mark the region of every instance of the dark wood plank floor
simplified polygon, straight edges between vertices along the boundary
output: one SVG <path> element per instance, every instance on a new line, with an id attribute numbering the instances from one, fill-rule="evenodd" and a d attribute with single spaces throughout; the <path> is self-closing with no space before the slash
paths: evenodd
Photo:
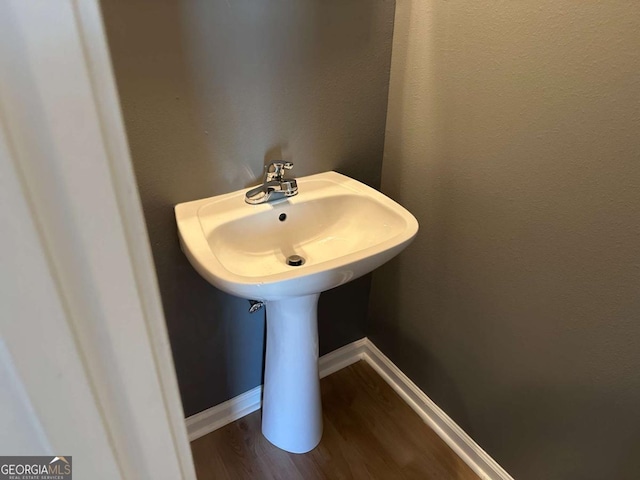
<path id="1" fill-rule="evenodd" d="M 260 412 L 255 412 L 191 443 L 198 480 L 280 479 L 284 480 L 341 479 L 362 479 L 479 480 L 478 476 L 444 443 L 377 374 L 367 363 L 359 362 L 321 380 L 324 426 L 324 433 L 320 444 L 313 451 L 302 455 L 287 453 L 275 447 L 262 436 L 260 429 Z"/>

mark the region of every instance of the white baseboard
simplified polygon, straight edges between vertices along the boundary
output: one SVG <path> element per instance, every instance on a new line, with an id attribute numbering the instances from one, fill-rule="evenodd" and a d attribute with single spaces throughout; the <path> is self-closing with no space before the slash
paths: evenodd
<path id="1" fill-rule="evenodd" d="M 363 338 L 319 358 L 319 371 L 321 379 L 360 360 L 366 361 L 422 419 L 427 424 L 452 448 L 470 468 L 484 480 L 514 480 L 511 476 L 478 445 L 367 338 Z M 261 408 L 262 385 L 253 389 L 216 406 L 185 419 L 190 442 Z"/>
<path id="2" fill-rule="evenodd" d="M 361 360 L 367 347 L 367 345 L 371 343 L 367 338 L 363 338 L 342 347 L 334 351 L 324 355 L 319 360 L 319 373 L 321 379 L 333 373 Z"/>
<path id="3" fill-rule="evenodd" d="M 224 426 L 249 414 L 259 409 L 261 404 L 262 389 L 262 385 L 260 385 L 242 394 L 231 399 L 194 415 L 188 417 L 185 422 L 186 424 L 189 441 L 192 441 Z"/>
<path id="4" fill-rule="evenodd" d="M 365 350 L 363 358 L 399 395 L 443 440 L 482 480 L 514 480 L 511 476 L 496 462 L 443 411 L 370 341 L 366 338 Z"/>
<path id="5" fill-rule="evenodd" d="M 261 408 L 262 386 L 260 385 L 238 396 L 187 418 L 186 423 L 189 441 L 192 441 L 220 428 Z M 369 340 L 363 338 L 320 357 L 319 362 L 319 376 L 323 378 L 362 359 L 365 346 Z"/>

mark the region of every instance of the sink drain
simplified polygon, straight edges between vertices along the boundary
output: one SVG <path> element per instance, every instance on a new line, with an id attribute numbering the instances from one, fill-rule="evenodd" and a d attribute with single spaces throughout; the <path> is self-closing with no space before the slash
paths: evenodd
<path id="1" fill-rule="evenodd" d="M 292 255 L 287 258 L 287 264 L 291 266 L 299 266 L 303 265 L 305 261 L 304 258 L 298 255 Z"/>

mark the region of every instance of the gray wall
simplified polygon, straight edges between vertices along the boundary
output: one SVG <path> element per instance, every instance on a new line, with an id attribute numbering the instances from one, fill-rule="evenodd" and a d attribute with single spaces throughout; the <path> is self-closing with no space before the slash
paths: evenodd
<path id="1" fill-rule="evenodd" d="M 395 2 L 363 0 L 281 0 L 277 1 L 221 0 L 182 1 L 102 0 L 102 7 L 127 131 L 155 260 L 185 413 L 191 415 L 261 384 L 264 314 L 247 315 L 248 301 L 222 294 L 197 275 L 179 249 L 172 207 L 177 203 L 220 194 L 256 184 L 265 161 L 282 158 L 295 162 L 294 175 L 301 176 L 333 169 L 378 187 L 380 178 Z M 321 296 L 319 312 L 321 354 L 363 337 L 370 281 L 369 276 Z"/>
<path id="2" fill-rule="evenodd" d="M 537 480 L 636 479 L 640 471 L 640 93 L 640 3 L 531 0 L 513 2 L 403 1 L 397 3 L 382 190 L 415 213 L 422 227 L 414 244 L 396 260 L 374 273 L 371 296 L 369 336 L 386 353 L 515 478 Z"/>

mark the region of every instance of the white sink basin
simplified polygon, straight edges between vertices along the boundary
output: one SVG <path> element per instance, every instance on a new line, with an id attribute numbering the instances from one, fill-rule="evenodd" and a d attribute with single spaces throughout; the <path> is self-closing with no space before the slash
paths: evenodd
<path id="1" fill-rule="evenodd" d="M 322 416 L 318 370 L 317 303 L 320 293 L 366 274 L 398 254 L 416 235 L 419 223 L 407 210 L 379 192 L 355 180 L 334 171 L 296 179 L 299 194 L 270 203 L 251 205 L 245 203 L 245 190 L 177 205 L 175 211 L 182 249 L 195 269 L 213 285 L 230 294 L 266 302 L 267 321 L 265 367 L 262 407 L 262 433 L 275 445 L 290 452 L 303 453 L 312 449 L 319 443 L 322 433 Z M 287 259 L 294 255 L 304 258 L 304 264 L 297 266 L 288 265 Z"/>
<path id="2" fill-rule="evenodd" d="M 244 202 L 245 190 L 177 205 L 175 209 L 182 249 L 195 269 L 214 286 L 228 293 L 249 299 L 272 300 L 318 293 L 345 283 L 373 270 L 400 252 L 414 237 L 418 228 L 417 220 L 405 209 L 379 192 L 355 180 L 335 172 L 328 172 L 297 179 L 299 195 L 267 204 L 249 205 Z M 300 266 L 287 265 L 287 257 L 298 254 L 306 262 Z M 279 219 L 286 214 L 284 221 Z"/>

